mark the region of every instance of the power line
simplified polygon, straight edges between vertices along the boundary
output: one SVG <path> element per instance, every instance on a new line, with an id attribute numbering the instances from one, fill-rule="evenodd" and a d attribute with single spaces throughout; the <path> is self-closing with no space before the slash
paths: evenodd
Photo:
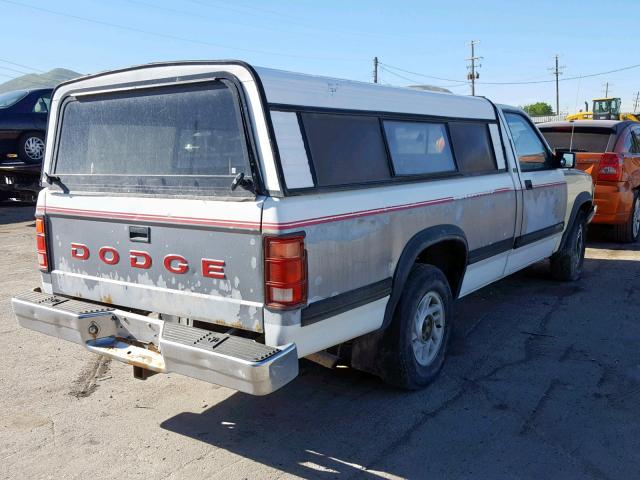
<path id="1" fill-rule="evenodd" d="M 392 71 L 384 67 L 379 63 L 380 70 L 410 82 L 414 83 L 418 83 L 420 81 L 414 78 L 410 78 Z M 447 85 L 432 85 L 435 87 L 443 88 L 447 88 L 466 87 L 466 81 L 461 84 Z"/>
<path id="2" fill-rule="evenodd" d="M 586 78 L 594 77 L 639 68 L 640 64 L 635 64 L 623 67 L 622 67 L 607 71 L 570 77 L 567 77 L 559 79 L 560 82 L 565 81 L 580 80 Z M 555 82 L 555 78 L 551 80 L 527 81 L 492 82 L 477 82 L 475 83 L 486 85 L 519 85 L 540 84 L 551 83 Z M 402 69 L 385 63 L 383 66 L 421 77 L 441 80 L 446 81 L 466 83 L 467 82 L 448 78 L 438 77 L 423 74 Z"/>
<path id="3" fill-rule="evenodd" d="M 10 67 L 4 66 L 5 65 L 0 65 L 0 69 L 7 70 L 12 72 L 19 73 L 24 75 L 33 74 L 33 72 L 27 72 Z"/>
<path id="4" fill-rule="evenodd" d="M 278 18 L 286 19 L 290 23 L 295 21 L 294 25 L 318 31 L 342 34 L 360 37 L 365 36 L 373 38 L 386 37 L 384 38 L 397 37 L 397 34 L 392 34 L 379 31 L 375 32 L 354 30 L 353 28 L 343 29 L 320 27 L 317 24 L 304 22 L 304 19 L 284 13 L 265 9 L 254 6 L 244 5 L 240 6 L 236 4 L 229 6 L 228 2 L 211 2 L 207 0 L 187 0 L 191 3 L 207 7 L 220 8 L 239 13 L 243 15 L 252 15 L 258 17 L 264 21 L 265 14 Z"/>
<path id="5" fill-rule="evenodd" d="M 33 75 L 42 75 L 36 72 L 48 73 L 31 67 L 22 66 L 23 69 L 30 69 L 36 71 L 24 71 L 2 65 L 0 65 L 0 69 L 22 74 L 22 77 L 11 76 L 4 74 L 3 76 L 13 79 L 23 78 L 24 76 Z M 56 75 L 48 75 L 45 80 L 41 78 L 33 79 L 24 79 L 24 80 L 32 83 L 39 82 L 43 85 L 49 85 L 53 82 L 61 82 L 69 80 L 70 76 L 62 76 L 58 74 Z M 0 59 L 0 62 L 5 62 L 5 60 Z M 13 63 L 11 62 L 6 62 L 7 63 Z"/>
<path id="6" fill-rule="evenodd" d="M 30 85 L 26 88 L 31 88 L 35 87 L 40 88 L 53 87 L 52 83 L 45 80 L 39 78 L 35 79 L 25 79 L 21 77 L 14 77 L 8 74 L 0 73 L 0 76 L 5 77 L 9 79 L 9 81 L 13 80 L 20 79 L 28 83 Z"/>
<path id="7" fill-rule="evenodd" d="M 220 48 L 228 50 L 235 50 L 239 51 L 284 57 L 312 60 L 323 60 L 346 61 L 352 62 L 354 59 L 339 58 L 331 57 L 308 57 L 297 55 L 253 49 L 231 46 L 200 40 L 168 34 L 146 30 L 134 27 L 77 15 L 65 13 L 42 7 L 26 4 L 12 0 L 0 0 L 0 2 L 6 3 L 47 13 L 58 16 L 76 19 L 82 21 L 148 35 L 167 39 Z"/>
<path id="8" fill-rule="evenodd" d="M 158 11 L 167 12 L 192 18 L 196 18 L 200 21 L 219 26 L 220 20 L 218 19 L 212 19 L 205 14 L 202 9 L 194 10 L 185 10 L 174 8 L 164 6 L 142 0 L 122 0 L 134 5 L 144 6 L 146 10 L 150 8 Z M 262 22 L 258 25 L 252 25 L 234 20 L 233 22 L 225 21 L 226 26 L 239 26 L 245 28 L 250 28 L 262 30 L 269 32 L 275 32 L 282 33 L 283 29 L 271 28 L 267 26 L 267 22 Z M 201 4 L 211 7 L 216 4 L 206 3 Z M 284 34 L 291 33 L 295 33 L 288 30 L 284 30 Z M 230 10 L 241 12 L 240 10 L 232 9 Z"/>
<path id="9" fill-rule="evenodd" d="M 407 70 L 387 64 L 381 62 L 380 65 L 389 68 L 409 74 L 425 78 L 438 80 L 450 82 L 455 82 L 465 84 L 468 82 L 465 80 L 459 80 L 428 75 L 427 75 Z M 413 79 L 409 81 L 414 81 Z"/>
<path id="10" fill-rule="evenodd" d="M 45 71 L 33 67 L 29 67 L 25 65 L 6 60 L 7 59 L 0 59 L 0 62 L 6 63 L 12 65 L 24 68 L 28 70 L 31 70 L 36 71 L 41 73 L 45 73 Z"/>
<path id="11" fill-rule="evenodd" d="M 21 74 L 24 76 L 31 75 L 42 75 L 34 72 L 27 72 L 16 69 L 2 65 L 0 65 L 0 69 L 9 71 Z M 46 78 L 56 81 L 54 80 L 58 80 L 63 81 L 70 79 L 66 76 L 55 75 L 51 75 Z M 21 78 L 19 77 L 12 77 L 15 78 Z"/>

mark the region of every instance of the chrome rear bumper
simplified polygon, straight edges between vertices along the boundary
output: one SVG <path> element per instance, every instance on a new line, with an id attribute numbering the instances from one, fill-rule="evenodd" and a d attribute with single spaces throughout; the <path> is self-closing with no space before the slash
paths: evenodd
<path id="1" fill-rule="evenodd" d="M 298 360 L 295 343 L 279 347 L 270 347 L 248 339 L 168 322 L 118 309 L 56 295 L 51 295 L 33 291 L 12 298 L 12 306 L 20 326 L 82 345 L 91 351 L 134 366 L 161 373 L 174 372 L 255 395 L 264 395 L 272 392 L 283 386 L 298 375 Z"/>

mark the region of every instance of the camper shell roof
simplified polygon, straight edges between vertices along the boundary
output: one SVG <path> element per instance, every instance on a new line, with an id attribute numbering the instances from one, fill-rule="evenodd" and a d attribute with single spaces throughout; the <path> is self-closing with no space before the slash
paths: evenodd
<path id="1" fill-rule="evenodd" d="M 174 84 L 194 75 L 206 79 L 208 73 L 227 72 L 235 76 L 242 82 L 255 82 L 261 89 L 265 101 L 271 106 L 282 105 L 332 109 L 425 115 L 436 117 L 495 120 L 496 112 L 492 103 L 484 98 L 412 89 L 407 87 L 393 87 L 370 83 L 286 71 L 254 66 L 236 60 L 215 61 L 189 61 L 152 63 L 85 76 L 61 84 L 56 88 L 57 98 L 78 90 L 87 90 L 132 85 L 151 80 L 164 79 Z"/>

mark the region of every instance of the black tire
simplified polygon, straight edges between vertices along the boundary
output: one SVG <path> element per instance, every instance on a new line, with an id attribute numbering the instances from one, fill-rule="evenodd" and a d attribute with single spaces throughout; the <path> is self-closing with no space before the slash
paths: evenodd
<path id="1" fill-rule="evenodd" d="M 617 242 L 624 243 L 633 243 L 637 241 L 640 235 L 640 229 L 636 223 L 640 214 L 640 198 L 638 193 L 636 190 L 634 193 L 632 210 L 629 218 L 625 224 L 618 225 L 614 225 L 614 237 Z"/>
<path id="2" fill-rule="evenodd" d="M 447 279 L 441 270 L 431 265 L 416 264 L 409 275 L 401 298 L 395 312 L 393 320 L 383 339 L 383 349 L 380 375 L 385 382 L 406 389 L 417 389 L 425 386 L 435 379 L 443 365 L 453 325 L 451 315 L 452 295 Z M 442 313 L 439 322 L 437 315 L 430 318 L 428 314 L 424 319 L 420 334 L 414 341 L 414 335 L 417 331 L 418 306 L 424 305 L 423 299 L 427 302 L 434 301 L 426 305 L 436 308 L 439 299 Z M 414 347 L 415 342 L 433 346 L 434 350 L 429 350 L 433 356 L 431 361 L 425 364 L 422 356 L 423 363 L 418 360 L 420 347 Z M 436 342 L 431 339 L 439 332 L 439 328 L 443 329 L 437 348 Z"/>
<path id="3" fill-rule="evenodd" d="M 18 145 L 18 154 L 20 159 L 26 163 L 33 164 L 42 163 L 44 156 L 44 133 L 35 131 L 25 133 L 19 138 Z"/>
<path id="4" fill-rule="evenodd" d="M 11 197 L 9 193 L 10 192 L 6 192 L 0 191 L 0 202 L 5 201 L 10 199 Z"/>
<path id="5" fill-rule="evenodd" d="M 587 231 L 586 216 L 583 212 L 579 212 L 574 221 L 563 248 L 554 254 L 551 258 L 551 274 L 556 280 L 563 281 L 574 281 L 580 278 L 582 273 L 586 246 L 586 239 Z"/>

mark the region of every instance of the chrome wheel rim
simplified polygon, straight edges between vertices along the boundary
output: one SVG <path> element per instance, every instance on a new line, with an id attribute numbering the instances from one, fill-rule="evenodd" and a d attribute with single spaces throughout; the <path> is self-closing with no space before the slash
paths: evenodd
<path id="1" fill-rule="evenodd" d="M 37 137 L 30 137 L 25 140 L 24 148 L 26 155 L 32 160 L 41 160 L 43 157 L 45 145 L 43 140 Z"/>
<path id="2" fill-rule="evenodd" d="M 414 319 L 411 342 L 415 358 L 418 363 L 423 366 L 427 366 L 431 364 L 437 355 L 443 343 L 445 323 L 445 314 L 443 301 L 440 295 L 434 291 L 428 291 L 419 302 Z"/>
<path id="3" fill-rule="evenodd" d="M 636 238 L 638 235 L 640 231 L 640 197 L 638 198 L 637 198 L 634 204 L 633 219 L 633 226 L 632 224 L 634 238 Z"/>

